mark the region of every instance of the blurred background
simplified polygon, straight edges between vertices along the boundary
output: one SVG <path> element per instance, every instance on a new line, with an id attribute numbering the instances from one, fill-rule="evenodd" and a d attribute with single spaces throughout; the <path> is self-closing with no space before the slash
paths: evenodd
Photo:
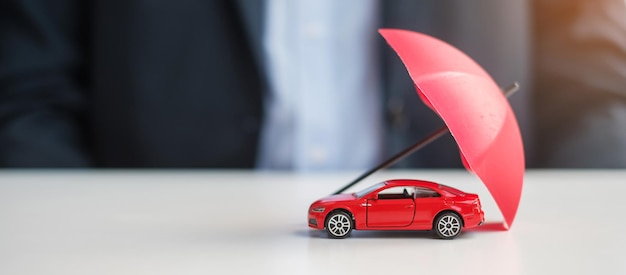
<path id="1" fill-rule="evenodd" d="M 315 171 L 370 168 L 438 128 L 444 123 L 421 102 L 400 60 L 377 33 L 377 28 L 398 28 L 427 33 L 460 48 L 482 65 L 503 88 L 517 80 L 523 89 L 509 99 L 521 126 L 529 168 L 626 168 L 626 0 L 477 0 L 394 0 L 271 0 L 153 1 L 3 0 L 0 4 L 0 167 L 214 168 L 238 168 L 272 170 Z M 448 135 L 397 165 L 406 168 L 461 168 L 458 148 Z"/>

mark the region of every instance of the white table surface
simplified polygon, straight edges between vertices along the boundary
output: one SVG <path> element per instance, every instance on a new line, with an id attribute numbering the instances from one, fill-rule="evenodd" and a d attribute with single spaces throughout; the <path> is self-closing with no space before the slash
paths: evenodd
<path id="1" fill-rule="evenodd" d="M 319 274 L 626 274 L 626 171 L 527 171 L 520 210 L 511 231 L 502 232 L 468 232 L 453 240 L 433 239 L 429 233 L 411 232 L 354 232 L 352 238 L 341 240 L 327 239 L 322 231 L 309 230 L 307 226 L 307 209 L 311 202 L 332 192 L 359 173 L 350 173 L 297 175 L 286 173 L 259 173 L 240 171 L 125 171 L 0 171 L 0 275 L 47 274 Z M 486 190 L 474 176 L 464 171 L 415 171 L 381 172 L 357 188 L 361 189 L 374 182 L 394 178 L 414 178 L 432 180 L 457 187 L 465 191 L 479 193 L 489 222 L 501 220 L 501 215 Z"/>

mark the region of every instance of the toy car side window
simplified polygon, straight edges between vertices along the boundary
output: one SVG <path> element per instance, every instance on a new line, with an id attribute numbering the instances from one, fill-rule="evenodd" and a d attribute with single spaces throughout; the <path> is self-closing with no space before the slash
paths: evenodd
<path id="1" fill-rule="evenodd" d="M 441 195 L 437 192 L 429 188 L 423 187 L 416 187 L 415 190 L 416 194 L 416 198 L 426 198 L 441 197 Z"/>
<path id="2" fill-rule="evenodd" d="M 380 191 L 378 194 L 378 199 L 384 200 L 387 199 L 413 199 L 414 195 L 414 187 L 410 186 L 395 186 L 397 187 L 393 187 Z"/>

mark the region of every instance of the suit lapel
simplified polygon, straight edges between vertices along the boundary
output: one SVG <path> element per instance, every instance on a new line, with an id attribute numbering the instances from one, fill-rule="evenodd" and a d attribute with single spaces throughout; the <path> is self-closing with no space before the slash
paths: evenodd
<path id="1" fill-rule="evenodd" d="M 386 149 L 388 155 L 401 151 L 407 146 L 422 138 L 443 124 L 440 118 L 431 110 L 422 103 L 417 94 L 413 83 L 399 57 L 381 38 L 380 52 L 385 112 L 385 121 L 387 126 Z M 385 28 L 396 28 L 410 30 L 437 36 L 442 25 L 437 23 L 437 13 L 440 9 L 437 1 L 427 1 L 405 0 L 387 1 L 381 0 L 382 20 L 381 24 Z M 399 163 L 398 167 L 446 167 L 452 165 L 449 159 L 458 159 L 458 153 L 451 136 L 446 136 Z"/>
<path id="2" fill-rule="evenodd" d="M 433 33 L 432 21 L 431 18 L 433 10 L 433 6 L 430 1 L 399 0 L 395 1 L 381 1 L 382 17 L 382 28 L 396 28 L 417 31 L 429 34 Z M 382 59 L 384 88 L 387 98 L 391 98 L 402 95 L 409 91 L 414 92 L 414 87 L 403 65 L 397 56 L 385 42 L 381 37 L 381 53 Z"/>
<path id="3" fill-rule="evenodd" d="M 265 9 L 266 0 L 236 0 L 235 2 L 236 8 L 240 15 L 242 25 L 254 55 L 260 71 L 263 71 L 263 62 L 264 58 L 263 51 L 263 46 L 262 42 L 264 29 Z"/>

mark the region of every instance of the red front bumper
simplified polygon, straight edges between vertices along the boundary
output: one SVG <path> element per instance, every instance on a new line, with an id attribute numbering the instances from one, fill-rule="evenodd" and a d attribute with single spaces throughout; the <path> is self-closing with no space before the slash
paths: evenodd
<path id="1" fill-rule="evenodd" d="M 309 212 L 308 217 L 308 225 L 310 228 L 319 229 L 324 229 L 324 213 L 322 212 Z"/>

